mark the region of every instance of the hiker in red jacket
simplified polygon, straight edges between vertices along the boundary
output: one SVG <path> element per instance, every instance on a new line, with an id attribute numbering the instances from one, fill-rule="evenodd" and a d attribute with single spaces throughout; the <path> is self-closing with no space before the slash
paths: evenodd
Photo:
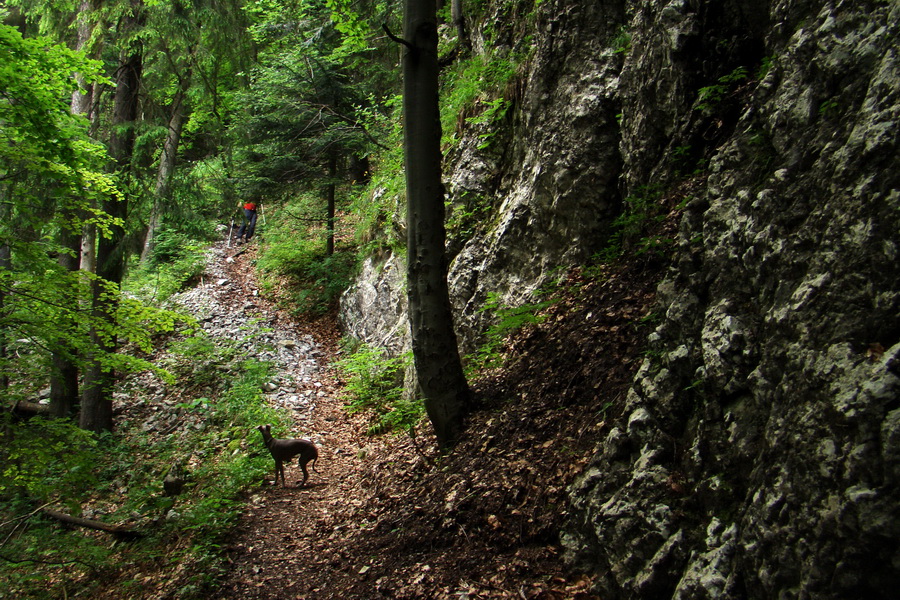
<path id="1" fill-rule="evenodd" d="M 237 244 L 241 244 L 243 242 L 249 242 L 254 232 L 257 218 L 257 204 L 251 201 L 248 201 L 242 205 L 244 218 L 243 222 L 238 231 L 237 236 Z"/>

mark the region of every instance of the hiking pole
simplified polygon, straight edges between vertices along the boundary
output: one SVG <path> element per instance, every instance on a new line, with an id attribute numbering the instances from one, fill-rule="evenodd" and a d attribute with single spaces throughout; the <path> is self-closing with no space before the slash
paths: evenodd
<path id="1" fill-rule="evenodd" d="M 263 225 L 267 224 L 266 223 L 265 215 L 263 209 L 263 205 L 264 204 L 260 203 L 260 213 L 262 217 Z"/>
<path id="2" fill-rule="evenodd" d="M 227 246 L 227 248 L 230 248 L 231 246 L 233 230 L 234 222 L 234 213 L 232 213 L 231 221 L 231 225 L 229 231 Z"/>

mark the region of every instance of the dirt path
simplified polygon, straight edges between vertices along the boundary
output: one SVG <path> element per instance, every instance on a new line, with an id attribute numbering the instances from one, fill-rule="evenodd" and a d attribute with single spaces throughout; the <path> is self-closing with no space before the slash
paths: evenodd
<path id="1" fill-rule="evenodd" d="M 263 485 L 249 494 L 247 508 L 226 548 L 229 567 L 211 600 L 489 599 L 594 600 L 588 578 L 566 570 L 559 538 L 568 510 L 567 488 L 583 468 L 621 406 L 631 379 L 640 362 L 645 332 L 633 324 L 649 313 L 656 278 L 653 270 L 631 267 L 608 272 L 602 279 L 572 279 L 570 291 L 548 311 L 544 325 L 525 329 L 508 343 L 509 361 L 504 369 L 473 382 L 476 403 L 463 438 L 451 454 L 438 456 L 432 436 L 422 427 L 415 442 L 407 436 L 364 437 L 365 417 L 345 413 L 340 398 L 340 383 L 327 364 L 337 351 L 337 329 L 333 322 L 304 323 L 283 314 L 256 295 L 252 246 L 228 261 L 235 250 L 221 252 L 223 296 L 267 323 L 280 343 L 281 389 L 270 394 L 272 401 L 292 410 L 297 433 L 311 438 L 320 446 L 320 461 L 306 488 L 295 487 L 302 477 L 295 463 L 287 469 L 288 488 Z M 290 340 L 307 340 L 294 348 L 283 347 Z"/>
<path id="2" fill-rule="evenodd" d="M 366 427 L 359 417 L 351 417 L 342 407 L 340 384 L 328 363 L 337 351 L 338 331 L 332 318 L 302 322 L 287 315 L 259 296 L 252 263 L 255 257 L 255 246 L 226 248 L 222 245 L 215 250 L 221 260 L 226 278 L 236 307 L 253 309 L 260 319 L 273 324 L 277 336 L 285 340 L 307 340 L 301 347 L 305 355 L 297 357 L 296 362 L 279 365 L 278 375 L 289 391 L 281 397 L 271 395 L 273 403 L 293 410 L 294 435 L 312 438 L 319 448 L 319 459 L 306 487 L 298 487 L 302 474 L 294 461 L 285 467 L 289 487 L 265 485 L 251 494 L 239 526 L 228 546 L 230 570 L 215 598 L 240 599 L 337 597 L 308 584 L 308 572 L 339 564 L 343 561 L 335 544 L 341 532 L 350 528 L 348 517 L 352 508 L 362 506 L 366 495 L 361 485 L 365 463 L 361 458 L 371 449 L 372 441 L 361 436 Z"/>

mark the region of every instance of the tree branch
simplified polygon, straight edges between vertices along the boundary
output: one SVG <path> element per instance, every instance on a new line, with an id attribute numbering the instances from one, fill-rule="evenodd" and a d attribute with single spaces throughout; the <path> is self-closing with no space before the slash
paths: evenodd
<path id="1" fill-rule="evenodd" d="M 128 538 L 141 537 L 142 533 L 127 525 L 114 525 L 95 520 L 76 517 L 46 508 L 42 510 L 45 515 L 66 523 L 107 532 L 121 537 Z"/>
<path id="2" fill-rule="evenodd" d="M 405 46 L 410 50 L 414 50 L 413 45 L 409 42 L 393 34 L 389 29 L 386 23 L 382 23 L 382 27 L 385 32 L 390 39 Z"/>

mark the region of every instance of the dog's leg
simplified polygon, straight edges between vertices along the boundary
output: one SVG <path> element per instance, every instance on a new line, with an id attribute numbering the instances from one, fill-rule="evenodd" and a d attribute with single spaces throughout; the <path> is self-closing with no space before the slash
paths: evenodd
<path id="1" fill-rule="evenodd" d="M 282 486 L 286 487 L 283 462 L 280 460 L 276 459 L 276 469 L 275 480 L 274 485 L 277 486 L 278 481 L 279 477 L 279 473 L 282 482 Z"/>
<path id="2" fill-rule="evenodd" d="M 303 473 L 303 481 L 301 485 L 301 487 L 305 487 L 308 477 L 309 477 L 306 465 L 303 461 L 302 463 L 302 457 L 298 462 L 299 466 L 300 466 Z"/>

